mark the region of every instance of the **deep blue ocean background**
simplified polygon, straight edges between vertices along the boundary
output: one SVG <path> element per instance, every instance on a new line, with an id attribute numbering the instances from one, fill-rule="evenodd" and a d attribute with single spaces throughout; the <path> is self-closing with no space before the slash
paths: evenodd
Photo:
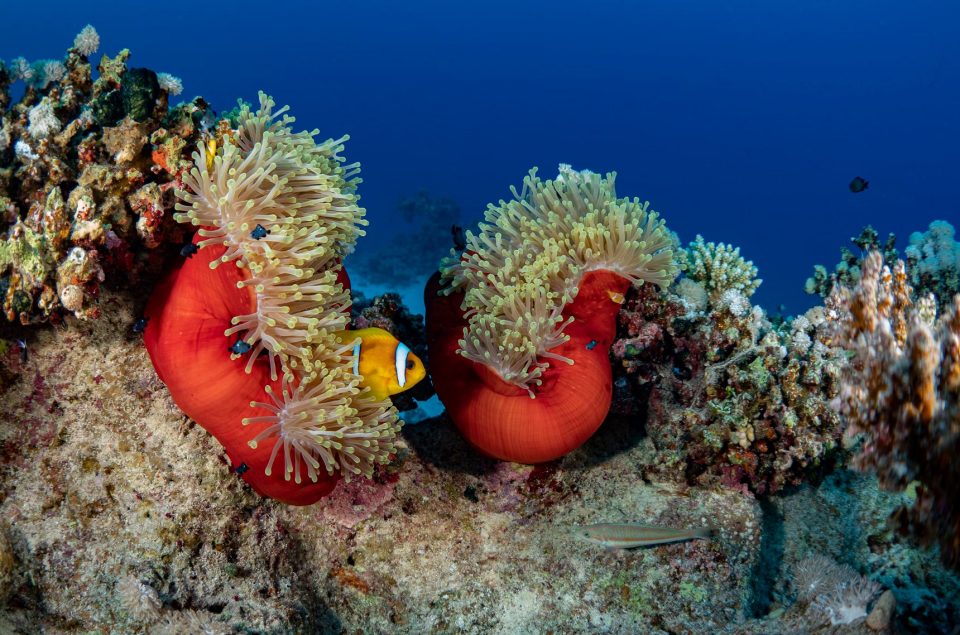
<path id="1" fill-rule="evenodd" d="M 0 58 L 60 58 L 84 24 L 93 23 L 102 38 L 98 56 L 130 48 L 130 63 L 182 77 L 186 100 L 200 93 L 220 111 L 263 90 L 290 107 L 302 128 L 320 128 L 323 137 L 351 134 L 345 156 L 363 164 L 362 198 L 372 225 L 357 251 L 387 247 L 417 259 L 419 246 L 395 240 L 398 200 L 421 189 L 457 200 L 466 222 L 476 222 L 488 202 L 504 198 L 534 164 L 549 178 L 560 161 L 596 171 L 618 171 L 618 193 L 648 199 L 686 243 L 700 232 L 706 239 L 734 243 L 758 266 L 764 282 L 754 299 L 773 311 L 781 302 L 793 313 L 815 303 L 802 289 L 814 263 L 835 264 L 841 247 L 866 224 L 897 233 L 902 249 L 910 232 L 941 218 L 960 226 L 960 3 L 955 0 L 842 0 L 681 2 L 677 0 L 639 1 L 457 3 L 435 0 L 286 3 L 251 2 L 167 4 L 2 1 L 0 5 Z M 858 174 L 870 180 L 870 189 L 854 196 L 846 186 Z"/>

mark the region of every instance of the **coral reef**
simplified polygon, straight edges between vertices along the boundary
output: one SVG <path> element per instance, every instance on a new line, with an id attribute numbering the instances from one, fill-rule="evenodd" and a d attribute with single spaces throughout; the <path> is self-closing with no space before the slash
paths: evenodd
<path id="1" fill-rule="evenodd" d="M 909 245 L 904 249 L 903 257 L 907 274 L 915 294 L 919 297 L 933 295 L 938 303 L 940 312 L 947 310 L 955 294 L 960 293 L 960 243 L 954 240 L 955 231 L 953 226 L 945 221 L 939 220 L 931 222 L 926 232 L 914 232 L 910 237 Z M 808 293 L 820 295 L 824 299 L 828 298 L 836 284 L 852 289 L 860 280 L 864 255 L 871 251 L 878 251 L 882 253 L 884 264 L 892 269 L 901 256 L 895 246 L 895 236 L 891 233 L 884 242 L 880 243 L 878 233 L 868 225 L 857 238 L 850 239 L 859 248 L 860 256 L 846 248 L 842 248 L 842 260 L 830 274 L 821 264 L 815 267 L 814 276 L 808 279 L 805 288 Z"/>
<path id="2" fill-rule="evenodd" d="M 445 264 L 439 281 L 433 280 L 425 292 L 430 359 L 437 393 L 462 433 L 480 450 L 496 458 L 532 463 L 555 459 L 580 445 L 595 432 L 609 410 L 611 387 L 607 351 L 614 334 L 615 316 L 631 283 L 670 284 L 675 274 L 671 239 L 658 215 L 636 199 L 617 198 L 614 173 L 604 177 L 588 171 L 578 172 L 563 164 L 556 180 L 540 181 L 534 169 L 525 180 L 522 192 L 512 189 L 513 200 L 488 207 L 479 234 L 467 233 L 464 255 Z"/>
<path id="3" fill-rule="evenodd" d="M 699 484 L 717 482 L 763 494 L 775 493 L 786 485 L 798 483 L 828 463 L 830 454 L 839 445 L 843 424 L 831 402 L 839 393 L 839 374 L 845 362 L 842 351 L 829 343 L 829 328 L 822 307 L 776 325 L 738 289 L 714 286 L 708 294 L 699 283 L 684 277 L 668 291 L 661 292 L 646 286 L 631 291 L 618 319 L 618 335 L 611 351 L 615 360 L 616 411 L 645 416 L 646 430 L 659 452 L 655 461 L 643 467 L 646 471 Z M 747 289 L 756 286 L 741 276 Z"/>
<path id="4" fill-rule="evenodd" d="M 262 494 L 295 504 L 310 504 L 330 492 L 339 476 L 373 475 L 374 465 L 386 463 L 395 452 L 394 442 L 400 423 L 391 402 L 364 389 L 354 361 L 354 341 L 344 330 L 349 322 L 349 282 L 340 264 L 366 223 L 355 192 L 357 164 L 341 165 L 342 139 L 315 143 L 316 131 L 294 133 L 285 107 L 274 112 L 274 102 L 261 92 L 258 111 L 242 104 L 231 120 L 219 123 L 217 137 L 198 146 L 192 170 L 181 177 L 185 188 L 177 190 L 177 220 L 200 227 L 194 240 L 198 251 L 156 289 L 146 310 L 145 343 L 159 375 L 183 410 L 224 444 L 233 470 Z M 198 377 L 211 378 L 198 386 Z"/>
<path id="5" fill-rule="evenodd" d="M 80 32 L 64 60 L 42 60 L 31 64 L 21 58 L 0 69 L 0 302 L 7 320 L 25 324 L 44 320 L 59 321 L 65 313 L 82 318 L 96 318 L 101 311 L 98 298 L 102 285 L 136 284 L 161 269 L 164 257 L 156 249 L 165 242 L 182 243 L 185 234 L 167 213 L 173 207 L 173 186 L 189 165 L 181 149 L 196 142 L 201 133 L 200 122 L 209 110 L 201 98 L 169 110 L 170 84 L 160 85 L 153 70 L 128 67 L 129 50 L 101 60 L 95 80 L 89 59 L 99 46 L 99 36 L 89 25 Z M 20 100 L 11 104 L 10 82 L 23 81 L 26 85 Z"/>
<path id="6" fill-rule="evenodd" d="M 914 232 L 910 237 L 909 244 L 904 251 L 904 257 L 911 284 L 919 298 L 931 294 L 937 299 L 940 311 L 948 311 L 954 296 L 960 292 L 960 242 L 954 241 L 955 229 L 951 224 L 945 221 L 933 221 L 926 232 Z"/>
<path id="7" fill-rule="evenodd" d="M 901 528 L 925 542 L 939 544 L 944 561 L 956 567 L 960 566 L 960 503 L 955 495 L 960 485 L 960 465 L 956 459 L 960 450 L 960 294 L 937 320 L 934 296 L 917 297 L 910 285 L 904 261 L 897 261 L 893 267 L 885 266 L 880 252 L 872 252 L 865 258 L 859 283 L 852 289 L 836 286 L 828 304 L 835 327 L 835 339 L 852 353 L 851 363 L 845 368 L 839 404 L 853 431 L 864 433 L 865 441 L 857 463 L 875 470 L 884 486 L 899 489 L 914 488 L 916 503 L 901 509 L 897 515 Z"/>
<path id="8" fill-rule="evenodd" d="M 59 632 L 146 633 L 170 620 L 198 618 L 238 633 L 436 632 L 491 633 L 532 632 L 638 632 L 650 624 L 663 631 L 724 632 L 748 612 L 751 576 L 760 543 L 759 504 L 735 492 L 637 481 L 635 465 L 643 448 L 622 428 L 609 429 L 557 464 L 532 468 L 491 461 L 475 454 L 447 419 L 404 428 L 398 462 L 378 468 L 372 480 L 340 481 L 331 496 L 310 507 L 295 507 L 259 497 L 223 467 L 224 453 L 211 435 L 183 416 L 156 374 L 138 339 L 120 333 L 136 314 L 130 297 L 106 291 L 104 319 L 79 323 L 67 331 L 39 330 L 25 368 L 15 353 L 1 362 L 18 368 L 16 383 L 0 396 L 0 436 L 0 518 L 10 523 L 19 569 L 34 582 L 17 589 L 4 610 L 14 633 Z M 715 540 L 612 553 L 572 539 L 565 531 L 570 525 L 628 520 L 673 526 L 715 526 Z M 120 582 L 136 582 L 136 593 L 121 593 Z"/>

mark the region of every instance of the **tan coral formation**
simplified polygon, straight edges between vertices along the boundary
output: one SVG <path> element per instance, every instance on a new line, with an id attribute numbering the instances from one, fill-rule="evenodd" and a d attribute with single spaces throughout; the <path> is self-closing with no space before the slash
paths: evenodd
<path id="1" fill-rule="evenodd" d="M 944 561 L 960 567 L 960 502 L 955 494 L 960 486 L 960 463 L 955 459 L 960 453 L 960 295 L 956 296 L 943 315 L 936 319 L 936 301 L 930 297 L 915 299 L 902 260 L 892 268 L 884 265 L 880 252 L 871 252 L 864 261 L 861 280 L 855 289 L 836 287 L 827 304 L 837 322 L 837 342 L 849 349 L 853 355 L 843 383 L 840 404 L 853 432 L 864 432 L 866 441 L 858 463 L 876 470 L 885 486 L 902 489 L 916 481 L 917 502 L 898 513 L 902 527 L 926 543 L 939 543 Z"/>

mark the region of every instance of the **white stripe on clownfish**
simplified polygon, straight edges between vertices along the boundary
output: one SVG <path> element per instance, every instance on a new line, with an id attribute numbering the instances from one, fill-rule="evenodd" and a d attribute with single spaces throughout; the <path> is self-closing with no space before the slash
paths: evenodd
<path id="1" fill-rule="evenodd" d="M 377 327 L 368 327 L 363 329 L 340 331 L 335 334 L 344 343 L 349 342 L 349 357 L 346 361 L 350 370 L 361 379 L 361 386 L 370 389 L 370 395 L 376 399 L 385 399 L 390 396 L 409 389 L 421 381 L 427 374 L 422 362 L 408 346 L 400 342 L 389 332 Z"/>
<path id="2" fill-rule="evenodd" d="M 407 360 L 410 350 L 406 345 L 401 342 L 398 342 L 395 354 L 395 363 L 396 375 L 399 386 L 402 388 L 406 385 Z"/>

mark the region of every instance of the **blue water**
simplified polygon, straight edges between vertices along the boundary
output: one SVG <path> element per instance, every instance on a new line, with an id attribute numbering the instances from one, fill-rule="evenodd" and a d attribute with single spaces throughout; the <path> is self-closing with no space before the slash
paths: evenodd
<path id="1" fill-rule="evenodd" d="M 362 196 L 373 226 L 361 250 L 390 242 L 397 200 L 422 188 L 458 200 L 466 217 L 478 218 L 487 202 L 504 197 L 533 164 L 550 176 L 561 161 L 598 171 L 617 170 L 619 193 L 649 199 L 686 242 L 700 232 L 708 239 L 735 243 L 758 267 L 765 282 L 755 298 L 770 309 L 781 303 L 796 312 L 814 303 L 801 289 L 814 263 L 835 264 L 839 248 L 867 222 L 905 238 L 938 217 L 960 225 L 957 177 L 960 172 L 960 3 L 954 0 L 870 1 L 583 2 L 523 3 L 492 0 L 477 4 L 413 1 L 321 3 L 189 3 L 189 9 L 133 9 L 129 3 L 0 2 L 0 59 L 60 57 L 83 25 L 91 22 L 101 34 L 101 54 L 131 48 L 131 63 L 182 77 L 187 98 L 201 93 L 219 109 L 230 108 L 238 97 L 252 100 L 261 88 L 290 106 L 304 128 L 318 127 L 325 136 L 352 134 L 346 156 L 363 164 Z M 857 174 L 871 181 L 866 193 L 851 195 L 846 185 Z M 416 258 L 417 245 L 394 244 Z"/>

